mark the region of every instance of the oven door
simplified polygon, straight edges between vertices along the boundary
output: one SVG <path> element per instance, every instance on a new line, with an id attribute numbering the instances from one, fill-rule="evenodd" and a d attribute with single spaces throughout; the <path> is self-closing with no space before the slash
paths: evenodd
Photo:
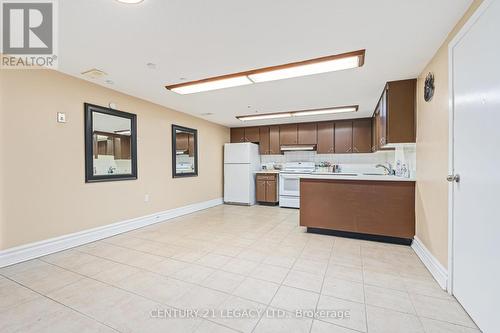
<path id="1" fill-rule="evenodd" d="M 280 196 L 290 196 L 299 197 L 300 193 L 300 175 L 288 174 L 280 174 L 280 193 L 279 191 Z"/>

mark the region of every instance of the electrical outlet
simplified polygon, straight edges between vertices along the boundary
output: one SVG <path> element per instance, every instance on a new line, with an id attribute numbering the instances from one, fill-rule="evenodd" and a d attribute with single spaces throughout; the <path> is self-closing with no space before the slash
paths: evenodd
<path id="1" fill-rule="evenodd" d="M 62 123 L 66 123 L 66 114 L 61 112 L 58 112 L 57 115 L 57 122 Z"/>
<path id="2" fill-rule="evenodd" d="M 149 202 L 149 194 L 145 194 L 144 198 L 144 202 Z"/>

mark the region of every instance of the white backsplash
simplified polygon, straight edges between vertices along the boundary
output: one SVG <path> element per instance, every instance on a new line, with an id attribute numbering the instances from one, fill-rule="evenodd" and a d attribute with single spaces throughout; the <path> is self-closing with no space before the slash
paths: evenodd
<path id="1" fill-rule="evenodd" d="M 284 153 L 284 155 L 261 155 L 261 163 L 269 168 L 274 164 L 280 165 L 289 162 L 305 161 L 318 163 L 325 162 L 340 165 L 342 172 L 365 173 L 382 172 L 381 168 L 374 168 L 378 164 L 385 164 L 389 162 L 395 168 L 397 159 L 401 159 L 401 163 L 406 163 L 410 171 L 410 176 L 415 177 L 416 161 L 416 150 L 414 145 L 405 145 L 389 151 L 380 151 L 373 153 L 339 154 L 318 154 L 314 151 L 289 151 Z"/>

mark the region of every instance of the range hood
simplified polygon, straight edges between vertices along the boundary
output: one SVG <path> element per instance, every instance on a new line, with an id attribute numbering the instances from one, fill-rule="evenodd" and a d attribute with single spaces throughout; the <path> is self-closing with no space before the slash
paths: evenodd
<path id="1" fill-rule="evenodd" d="M 283 145 L 280 147 L 281 151 L 312 151 L 316 150 L 316 145 Z"/>

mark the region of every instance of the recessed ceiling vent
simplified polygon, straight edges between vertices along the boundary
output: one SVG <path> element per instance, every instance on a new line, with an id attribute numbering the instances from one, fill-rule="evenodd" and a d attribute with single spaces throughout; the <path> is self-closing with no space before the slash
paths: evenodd
<path id="1" fill-rule="evenodd" d="M 104 77 L 108 74 L 100 70 L 94 68 L 90 70 L 80 73 L 87 78 L 92 79 L 99 79 Z"/>

